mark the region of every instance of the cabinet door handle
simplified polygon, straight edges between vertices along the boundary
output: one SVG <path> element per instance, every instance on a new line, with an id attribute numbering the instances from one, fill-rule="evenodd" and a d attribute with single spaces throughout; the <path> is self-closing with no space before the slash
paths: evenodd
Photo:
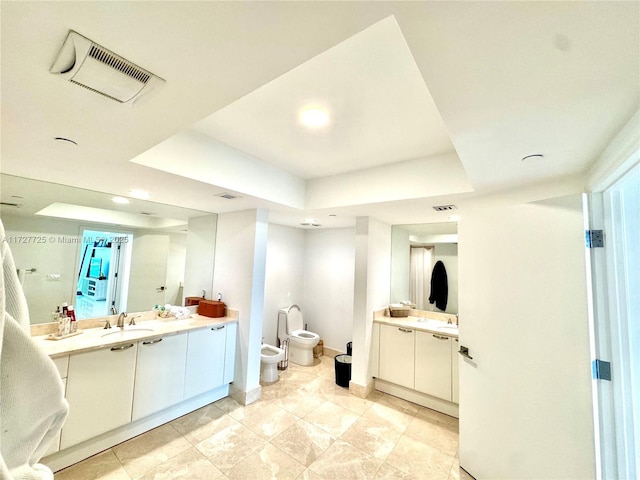
<path id="1" fill-rule="evenodd" d="M 474 358 L 469 355 L 469 348 L 461 345 L 458 353 L 460 354 L 464 357 L 470 360 L 471 360 Z"/>
<path id="2" fill-rule="evenodd" d="M 450 338 L 446 336 L 441 336 L 439 335 L 433 334 L 433 337 L 440 340 L 447 340 Z"/>
<path id="3" fill-rule="evenodd" d="M 130 345 L 125 345 L 118 347 L 113 347 L 109 350 L 114 351 L 120 351 L 128 349 L 133 347 L 135 345 L 133 344 L 128 344 Z"/>
<path id="4" fill-rule="evenodd" d="M 150 341 L 147 341 L 143 342 L 143 345 L 150 345 L 158 343 L 162 341 L 163 339 L 161 338 L 159 339 L 154 340 Z"/>
<path id="5" fill-rule="evenodd" d="M 414 331 L 410 329 L 407 329 L 399 327 L 398 329 L 403 332 L 407 333 L 411 333 Z"/>
<path id="6" fill-rule="evenodd" d="M 224 328 L 224 324 L 223 326 L 220 326 L 211 328 L 212 332 L 213 331 L 219 330 Z"/>

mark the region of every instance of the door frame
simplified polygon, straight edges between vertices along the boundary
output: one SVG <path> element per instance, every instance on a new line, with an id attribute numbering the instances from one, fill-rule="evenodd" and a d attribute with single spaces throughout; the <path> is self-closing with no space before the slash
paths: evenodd
<path id="1" fill-rule="evenodd" d="M 615 297 L 615 271 L 613 267 L 614 259 L 612 251 L 611 236 L 607 237 L 607 232 L 613 232 L 607 196 L 607 192 L 634 169 L 640 168 L 640 148 L 624 161 L 612 172 L 597 182 L 588 195 L 588 205 L 585 209 L 585 223 L 587 229 L 604 231 L 604 248 L 592 248 L 588 250 L 587 259 L 588 270 L 587 274 L 590 291 L 590 307 L 589 318 L 591 334 L 591 355 L 593 360 L 615 361 L 620 353 L 614 348 L 615 332 L 609 319 L 615 314 L 616 305 L 609 300 Z M 622 426 L 615 407 L 625 400 L 619 398 L 620 392 L 615 383 L 615 373 L 611 381 L 593 379 L 594 425 L 596 458 L 595 459 L 597 480 L 619 478 L 619 449 L 625 447 L 619 443 Z"/>

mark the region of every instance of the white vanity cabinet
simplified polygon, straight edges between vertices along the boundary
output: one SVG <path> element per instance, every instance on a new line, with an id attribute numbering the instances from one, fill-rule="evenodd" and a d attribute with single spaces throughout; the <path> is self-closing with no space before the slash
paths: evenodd
<path id="1" fill-rule="evenodd" d="M 452 356 L 451 351 L 452 337 L 422 331 L 415 331 L 415 390 L 452 402 Z"/>
<path id="2" fill-rule="evenodd" d="M 370 368 L 375 380 L 375 389 L 457 418 L 459 413 L 458 398 L 458 337 L 440 331 L 445 324 L 429 324 L 429 321 L 413 320 L 391 320 L 389 321 L 374 321 L 371 340 Z"/>
<path id="3" fill-rule="evenodd" d="M 235 359 L 236 351 L 237 333 L 238 323 L 230 323 L 225 326 L 226 337 L 225 360 L 223 380 L 224 385 L 233 382 L 235 373 Z"/>
<path id="4" fill-rule="evenodd" d="M 458 404 L 459 402 L 459 356 L 458 352 L 459 348 L 459 338 L 453 338 L 451 344 L 451 351 L 452 373 L 452 402 Z"/>
<path id="5" fill-rule="evenodd" d="M 188 337 L 188 348 L 186 360 L 186 372 L 184 394 L 184 399 L 196 396 L 224 384 L 225 357 L 227 325 L 215 325 L 206 328 L 189 332 Z"/>
<path id="6" fill-rule="evenodd" d="M 63 385 L 65 392 L 68 372 L 69 356 L 67 355 L 65 356 L 52 359 L 60 375 Z M 47 450 L 44 455 L 45 456 L 49 455 L 56 452 L 60 450 L 60 444 L 61 432 L 58 432 L 57 436 L 52 442 Z"/>
<path id="7" fill-rule="evenodd" d="M 185 364 L 187 352 L 187 333 L 140 341 L 138 347 L 132 419 L 134 421 L 165 409 L 182 401 L 185 376 Z"/>
<path id="8" fill-rule="evenodd" d="M 108 346 L 101 329 L 80 337 L 85 343 L 74 345 L 65 357 L 56 352 L 49 355 L 61 355 L 54 360 L 62 378 L 66 378 L 66 397 L 70 406 L 70 412 L 62 429 L 60 441 L 54 440 L 46 454 L 45 463 L 54 470 L 59 470 L 202 407 L 229 395 L 229 385 L 234 379 L 237 326 L 235 321 L 222 321 L 196 316 L 187 323 L 167 321 L 166 324 L 154 323 L 150 334 L 135 332 L 135 339 L 129 342 L 119 339 Z M 55 349 L 43 339 L 45 348 Z M 56 342 L 55 350 L 61 345 Z"/>
<path id="9" fill-rule="evenodd" d="M 114 347 L 71 355 L 69 359 L 66 397 L 69 404 L 69 415 L 62 429 L 60 446 L 61 450 L 131 422 L 132 405 L 136 364 L 137 343 L 132 342 Z"/>
<path id="10" fill-rule="evenodd" d="M 379 378 L 410 389 L 414 389 L 415 356 L 414 329 L 383 324 L 380 327 L 379 364 Z"/>

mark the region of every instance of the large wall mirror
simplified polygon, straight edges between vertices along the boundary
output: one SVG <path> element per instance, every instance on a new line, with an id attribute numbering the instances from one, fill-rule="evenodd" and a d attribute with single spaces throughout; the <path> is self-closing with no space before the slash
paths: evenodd
<path id="1" fill-rule="evenodd" d="M 454 221 L 447 223 L 393 225 L 392 230 L 391 303 L 409 301 L 415 304 L 417 309 L 458 314 L 458 244 L 457 225 Z M 437 262 L 442 262 L 446 273 L 448 288 L 447 304 L 445 309 L 438 309 L 436 305 L 429 302 L 431 290 L 431 281 L 433 270 Z"/>
<path id="2" fill-rule="evenodd" d="M 64 302 L 75 306 L 79 318 L 89 318 L 122 311 L 140 311 L 152 309 L 155 304 L 182 304 L 187 244 L 188 219 L 212 214 L 148 201 L 130 198 L 127 205 L 113 203 L 113 195 L 3 174 L 0 178 L 2 207 L 0 213 L 5 229 L 6 240 L 10 246 L 28 303 L 31 323 L 51 322 L 51 313 Z"/>

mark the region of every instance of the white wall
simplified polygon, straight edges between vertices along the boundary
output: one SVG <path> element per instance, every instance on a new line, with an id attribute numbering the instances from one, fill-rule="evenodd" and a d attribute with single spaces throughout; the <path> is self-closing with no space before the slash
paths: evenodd
<path id="1" fill-rule="evenodd" d="M 305 255 L 305 230 L 273 224 L 269 224 L 266 267 L 264 312 L 263 317 L 263 335 L 265 343 L 278 346 L 277 331 L 277 318 L 278 310 L 291 304 L 298 304 L 304 309 L 303 313 L 306 317 L 306 309 L 303 292 Z"/>
<path id="2" fill-rule="evenodd" d="M 185 130 L 156 145 L 134 158 L 132 162 L 154 168 L 158 168 L 171 173 L 267 200 L 299 209 L 305 208 L 305 184 L 304 180 L 284 170 L 244 153 L 195 130 Z M 176 162 L 175 158 L 180 158 L 180 162 Z"/>
<path id="3" fill-rule="evenodd" d="M 353 297 L 355 251 L 355 229 L 351 228 L 306 230 L 304 273 L 304 301 L 301 305 L 305 323 L 308 323 L 308 329 L 319 334 L 325 346 L 340 351 L 346 351 L 346 343 L 352 341 Z"/>
<path id="4" fill-rule="evenodd" d="M 445 266 L 447 274 L 448 292 L 448 297 L 447 306 L 445 312 L 457 314 L 458 312 L 458 244 L 434 244 L 434 263 L 441 260 Z M 438 311 L 434 304 L 432 306 L 434 310 Z M 430 283 L 430 278 L 426 281 Z"/>
<path id="5" fill-rule="evenodd" d="M 378 221 L 369 217 L 357 217 L 356 222 L 356 244 L 353 315 L 353 347 L 352 382 L 362 387 L 366 387 L 372 379 L 369 363 L 371 338 L 373 319 L 373 312 L 385 307 L 389 303 L 391 266 L 391 226 Z"/>
<path id="6" fill-rule="evenodd" d="M 267 212 L 261 209 L 218 214 L 213 285 L 214 292 L 222 292 L 222 298 L 226 305 L 239 311 L 238 336 L 236 354 L 235 374 L 233 383 L 234 391 L 246 396 L 242 399 L 233 395 L 248 404 L 259 398 L 260 351 L 262 332 L 262 321 L 264 312 L 265 276 L 268 231 Z M 258 396 L 253 396 L 254 392 L 258 392 Z"/>
<path id="7" fill-rule="evenodd" d="M 578 479 L 595 478 L 594 449 L 584 233 L 581 197 L 577 194 L 549 200 L 465 212 L 459 223 L 460 287 L 460 344 L 469 347 L 473 362 L 460 360 L 460 465 L 477 478 L 517 478 Z"/>
<path id="8" fill-rule="evenodd" d="M 419 159 L 404 161 L 343 174 L 311 179 L 306 181 L 306 209 L 325 208 L 419 198 L 423 198 L 426 192 L 433 196 L 474 191 L 457 154 L 453 152 Z"/>

